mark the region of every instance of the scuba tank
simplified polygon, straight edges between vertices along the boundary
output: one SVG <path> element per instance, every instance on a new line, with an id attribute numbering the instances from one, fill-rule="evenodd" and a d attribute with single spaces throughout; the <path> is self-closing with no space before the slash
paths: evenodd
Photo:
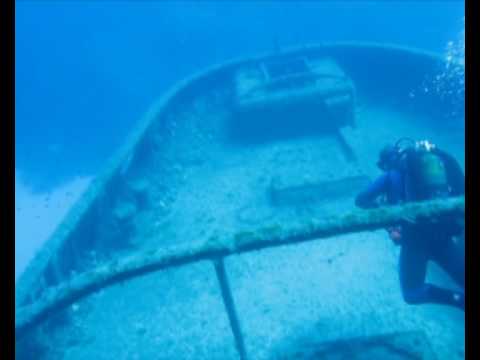
<path id="1" fill-rule="evenodd" d="M 395 143 L 396 163 L 396 168 L 403 173 L 404 181 L 404 198 L 406 202 L 411 202 L 428 200 L 438 198 L 446 198 L 452 194 L 450 170 L 453 168 L 447 166 L 448 157 L 433 144 L 427 141 L 417 141 L 407 138 L 402 138 Z M 450 236 L 458 235 L 463 229 L 458 217 L 448 215 L 424 221 L 412 223 L 407 220 L 403 223 L 401 228 L 406 231 L 410 231 L 411 225 L 427 225 L 426 231 L 430 234 L 438 229 L 444 235 L 448 234 Z M 431 227 L 432 223 L 442 224 L 439 228 Z M 419 231 L 416 226 L 414 231 Z M 393 237 L 391 231 L 389 236 Z"/>
<path id="2" fill-rule="evenodd" d="M 420 201 L 443 197 L 447 197 L 450 193 L 448 180 L 448 176 L 445 164 L 442 158 L 436 151 L 436 146 L 427 141 L 420 141 L 415 143 L 415 146 L 411 146 L 403 151 L 403 163 L 405 176 L 406 196 L 407 201 Z"/>

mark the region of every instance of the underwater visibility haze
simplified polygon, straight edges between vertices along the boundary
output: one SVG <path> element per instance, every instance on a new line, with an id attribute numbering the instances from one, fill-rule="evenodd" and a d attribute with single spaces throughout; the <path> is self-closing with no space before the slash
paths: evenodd
<path id="1" fill-rule="evenodd" d="M 464 3 L 460 1 L 416 2 L 212 2 L 16 1 L 15 177 L 16 287 L 16 359 L 461 359 L 465 358 L 464 282 L 465 62 Z"/>

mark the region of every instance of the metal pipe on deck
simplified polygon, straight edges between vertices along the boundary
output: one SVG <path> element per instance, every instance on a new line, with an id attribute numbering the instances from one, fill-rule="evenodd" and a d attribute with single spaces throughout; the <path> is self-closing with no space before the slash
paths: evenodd
<path id="1" fill-rule="evenodd" d="M 235 341 L 236 348 L 239 354 L 241 360 L 247 360 L 246 348 L 245 348 L 243 336 L 241 330 L 240 323 L 237 314 L 228 277 L 226 272 L 223 258 L 221 258 L 213 261 L 218 281 L 220 286 L 222 297 L 226 310 L 229 321 Z"/>

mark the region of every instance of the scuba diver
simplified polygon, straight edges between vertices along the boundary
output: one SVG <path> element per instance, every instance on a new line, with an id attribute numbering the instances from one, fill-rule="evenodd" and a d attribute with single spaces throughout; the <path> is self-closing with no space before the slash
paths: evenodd
<path id="1" fill-rule="evenodd" d="M 399 265 L 399 276 L 403 298 L 409 304 L 433 303 L 453 306 L 464 310 L 465 304 L 464 291 L 465 274 L 464 233 L 464 220 L 452 215 L 447 215 L 431 220 L 414 223 L 407 218 L 399 225 L 387 229 L 390 237 L 396 244 L 401 246 Z M 454 158 L 427 141 L 415 141 L 403 137 L 393 145 L 387 145 L 380 152 L 377 166 L 383 171 L 382 175 L 356 197 L 355 204 L 362 208 L 371 208 L 380 206 L 385 202 L 391 205 L 406 202 L 465 195 L 465 179 L 462 169 Z M 426 282 L 427 264 L 429 260 L 436 262 L 463 290 L 459 291 L 448 290 Z M 408 146 L 402 146 L 406 141 Z"/>

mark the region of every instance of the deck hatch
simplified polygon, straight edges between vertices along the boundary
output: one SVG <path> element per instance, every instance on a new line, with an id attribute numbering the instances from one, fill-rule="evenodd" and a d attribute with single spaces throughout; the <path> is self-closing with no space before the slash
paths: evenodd
<path id="1" fill-rule="evenodd" d="M 232 128 L 231 135 L 240 137 L 267 133 L 276 138 L 293 137 L 298 135 L 319 134 L 346 126 L 354 126 L 355 90 L 353 82 L 343 70 L 333 59 L 323 57 L 321 58 L 297 58 L 258 62 L 248 67 L 239 69 L 234 76 L 234 90 Z M 271 130 L 279 127 L 288 129 L 281 134 L 272 134 Z"/>

